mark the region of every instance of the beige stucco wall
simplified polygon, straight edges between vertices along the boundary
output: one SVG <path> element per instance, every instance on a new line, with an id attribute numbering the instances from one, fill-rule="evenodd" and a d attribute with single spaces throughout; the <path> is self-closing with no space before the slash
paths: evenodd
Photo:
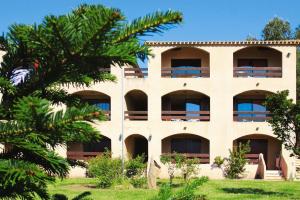
<path id="1" fill-rule="evenodd" d="M 241 45 L 233 46 L 218 45 L 220 46 L 201 46 L 193 47 L 203 50 L 194 52 L 189 49 L 182 54 L 171 55 L 170 52 L 165 53 L 162 59 L 162 53 L 170 49 L 176 48 L 176 46 L 167 46 L 151 47 L 152 52 L 155 56 L 149 58 L 148 69 L 148 78 L 124 78 L 124 91 L 121 95 L 122 75 L 122 70 L 118 67 L 112 67 L 111 72 L 117 76 L 117 83 L 107 82 L 94 85 L 88 88 L 78 88 L 68 87 L 70 94 L 80 90 L 95 90 L 106 94 L 111 97 L 111 121 L 103 122 L 98 122 L 94 125 L 100 130 L 102 134 L 110 138 L 112 142 L 112 152 L 113 156 L 118 157 L 122 155 L 122 142 L 120 135 L 122 132 L 122 103 L 126 111 L 126 103 L 123 95 L 132 90 L 140 90 L 146 93 L 148 97 L 148 121 L 124 121 L 124 138 L 134 134 L 139 134 L 147 138 L 152 137 L 148 145 L 149 157 L 151 156 L 158 161 L 162 151 L 161 143 L 162 139 L 178 133 L 198 135 L 209 140 L 210 163 L 211 165 L 216 156 L 228 157 L 228 149 L 232 148 L 233 140 L 243 136 L 258 133 L 274 137 L 271 127 L 265 122 L 233 122 L 233 97 L 240 93 L 251 90 L 262 90 L 272 92 L 289 89 L 290 93 L 290 97 L 296 99 L 296 46 L 268 46 L 282 52 L 282 70 L 283 74 L 282 78 L 233 78 L 234 52 L 246 47 Z M 161 97 L 166 94 L 178 90 L 191 90 L 202 93 L 210 97 L 210 121 L 206 122 L 166 121 L 161 121 Z M 161 78 L 161 66 L 165 66 L 169 67 L 171 57 L 182 58 L 194 58 L 198 56 L 203 56 L 202 66 L 210 66 L 210 78 Z M 222 176 L 218 170 L 213 170 L 210 165 L 201 165 L 201 173 L 216 178 L 221 178 Z M 279 58 L 275 58 L 269 65 L 277 65 Z M 162 177 L 166 176 L 166 171 L 164 167 L 161 174 Z M 288 158 L 288 165 L 292 165 L 293 160 Z M 204 52 L 208 52 L 209 56 Z M 124 147 L 126 151 L 126 145 Z"/>

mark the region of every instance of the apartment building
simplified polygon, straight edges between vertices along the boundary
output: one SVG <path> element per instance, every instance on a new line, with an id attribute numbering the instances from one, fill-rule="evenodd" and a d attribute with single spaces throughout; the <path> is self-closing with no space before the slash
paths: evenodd
<path id="1" fill-rule="evenodd" d="M 296 100 L 296 49 L 300 42 L 296 40 L 282 41 L 183 42 L 147 42 L 151 49 L 154 56 L 149 59 L 147 68 L 123 67 L 125 68 L 112 67 L 108 70 L 117 77 L 117 82 L 106 82 L 94 85 L 88 88 L 69 88 L 69 92 L 77 95 L 88 102 L 99 106 L 109 116 L 107 121 L 98 122 L 94 125 L 100 130 L 103 137 L 100 142 L 87 144 L 69 144 L 67 149 L 60 149 L 59 153 L 70 158 L 85 159 L 102 154 L 106 148 L 112 151 L 112 157 L 133 157 L 142 154 L 159 162 L 161 155 L 174 152 L 183 153 L 190 157 L 200 158 L 200 175 L 205 175 L 211 178 L 223 178 L 222 170 L 213 165 L 215 156 L 228 157 L 230 149 L 234 149 L 238 143 L 250 140 L 251 152 L 247 155 L 248 161 L 244 177 L 251 179 L 257 177 L 273 179 L 281 178 L 292 179 L 296 177 L 296 160 L 292 158 L 275 137 L 270 126 L 266 121 L 271 116 L 263 103 L 267 95 L 282 90 L 290 90 L 290 98 Z M 76 168 L 71 171 L 71 176 L 84 176 L 84 169 Z M 160 177 L 167 177 L 167 168 L 162 165 Z"/>

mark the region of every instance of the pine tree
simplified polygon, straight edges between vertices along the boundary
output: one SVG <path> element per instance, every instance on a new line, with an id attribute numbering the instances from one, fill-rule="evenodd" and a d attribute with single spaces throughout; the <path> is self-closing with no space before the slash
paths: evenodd
<path id="1" fill-rule="evenodd" d="M 173 11 L 158 12 L 127 22 L 125 17 L 120 10 L 99 5 L 81 5 L 69 14 L 58 16 L 46 16 L 41 24 L 27 25 L 12 25 L 8 33 L 0 38 L 0 50 L 5 51 L 0 70 L 0 91 L 2 95 L 2 100 L 0 106 L 0 143 L 5 144 L 5 148 L 0 153 L 0 198 L 8 198 L 12 199 L 19 198 L 32 199 L 38 196 L 43 199 L 50 199 L 46 189 L 47 183 L 55 181 L 55 177 L 64 178 L 68 173 L 70 166 L 84 164 L 78 161 L 64 159 L 55 153 L 54 148 L 72 141 L 85 142 L 99 139 L 100 133 L 92 127 L 93 120 L 104 120 L 104 116 L 98 108 L 83 104 L 77 97 L 70 94 L 64 89 L 67 85 L 80 86 L 88 86 L 95 83 L 115 80 L 114 76 L 102 70 L 114 66 L 121 66 L 128 65 L 137 66 L 137 59 L 145 60 L 151 53 L 148 46 L 140 42 L 140 37 L 155 33 L 160 33 L 183 21 L 181 13 Z M 65 111 L 61 110 L 54 112 L 53 105 L 62 103 L 68 105 Z"/>

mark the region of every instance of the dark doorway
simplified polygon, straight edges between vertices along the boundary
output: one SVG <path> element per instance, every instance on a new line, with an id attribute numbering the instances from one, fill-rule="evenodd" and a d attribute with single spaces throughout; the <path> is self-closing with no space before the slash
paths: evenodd
<path id="1" fill-rule="evenodd" d="M 267 166 L 267 169 L 269 169 L 268 162 L 268 140 L 266 139 L 254 139 L 246 140 L 248 139 L 243 139 L 238 142 L 247 143 L 247 141 L 250 141 L 250 149 L 251 149 L 249 153 L 252 154 L 258 154 L 262 153 L 264 157 L 265 162 Z"/>
<path id="2" fill-rule="evenodd" d="M 171 152 L 182 153 L 200 153 L 201 151 L 201 140 L 199 139 L 193 139 L 179 138 L 175 138 L 171 140 Z"/>
<path id="3" fill-rule="evenodd" d="M 144 155 L 145 157 L 145 162 L 149 161 L 148 160 L 148 142 L 146 138 L 142 137 L 138 137 L 134 138 L 134 145 L 133 158 L 137 157 L 138 156 Z"/>

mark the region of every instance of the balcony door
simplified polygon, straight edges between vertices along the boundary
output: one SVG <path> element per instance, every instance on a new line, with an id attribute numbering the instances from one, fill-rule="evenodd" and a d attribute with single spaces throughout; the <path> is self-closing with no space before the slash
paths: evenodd
<path id="1" fill-rule="evenodd" d="M 267 77 L 263 75 L 269 71 L 265 70 L 251 70 L 251 68 L 258 67 L 268 67 L 268 60 L 266 59 L 238 59 L 238 67 L 249 68 L 249 70 L 243 72 L 246 73 L 250 73 L 248 74 L 252 76 L 251 77 L 255 76 L 256 77 Z"/>
<path id="2" fill-rule="evenodd" d="M 201 71 L 199 70 L 191 70 L 188 68 L 194 68 L 199 67 L 200 70 L 201 64 L 201 59 L 171 59 L 171 67 L 175 69 L 170 73 L 172 73 L 172 77 L 176 78 L 177 77 L 199 77 L 201 73 Z"/>
<path id="3" fill-rule="evenodd" d="M 263 105 L 264 101 L 262 100 L 238 100 L 237 103 L 236 107 L 237 111 L 246 112 L 264 112 L 266 111 L 266 107 Z M 255 114 L 248 113 L 250 114 L 246 113 L 248 114 L 238 114 L 237 117 L 241 118 L 246 117 L 244 118 L 255 117 L 260 117 L 264 118 L 267 117 L 266 114 L 261 114 L 253 113 Z"/>
<path id="4" fill-rule="evenodd" d="M 200 139 L 196 139 L 180 138 L 175 138 L 171 140 L 171 152 L 182 153 L 201 153 L 201 141 Z"/>

